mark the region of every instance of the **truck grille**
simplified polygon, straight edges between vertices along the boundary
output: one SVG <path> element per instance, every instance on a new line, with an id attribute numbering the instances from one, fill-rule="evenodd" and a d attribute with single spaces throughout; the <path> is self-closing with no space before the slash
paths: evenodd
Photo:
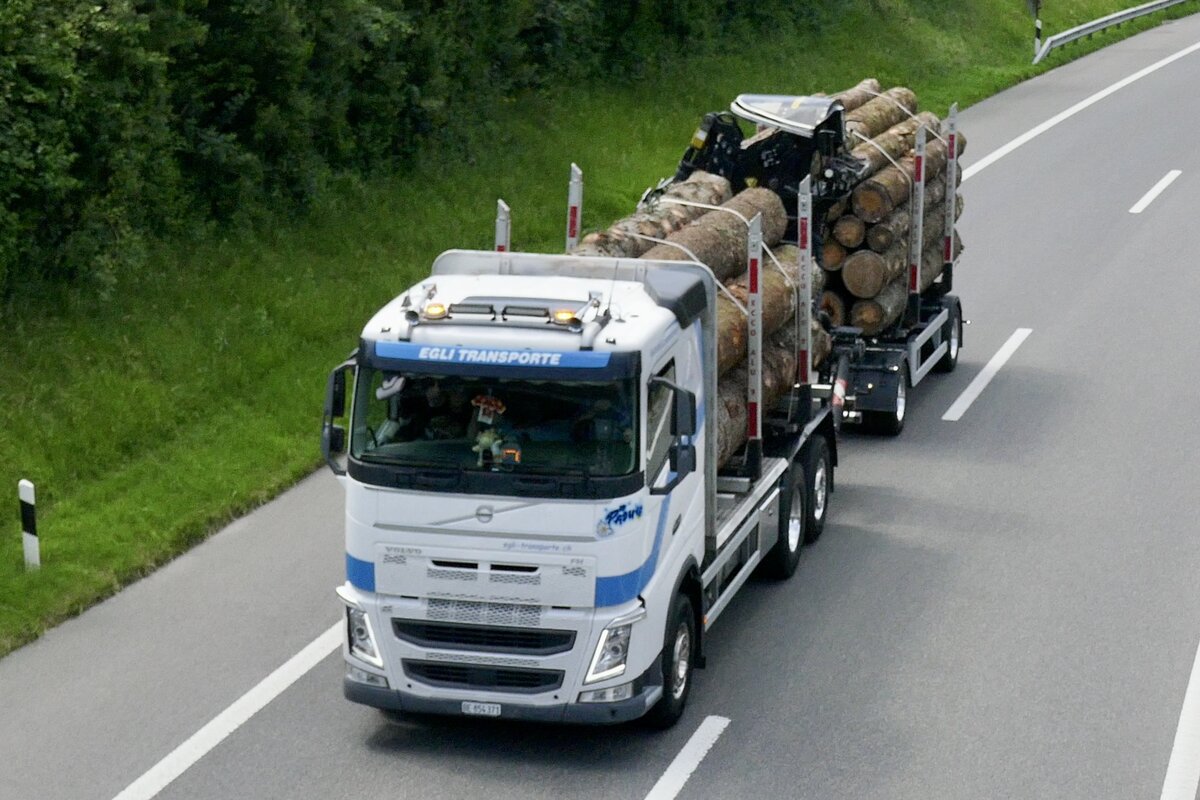
<path id="1" fill-rule="evenodd" d="M 425 661 L 403 660 L 402 665 L 406 676 L 427 684 L 451 688 L 500 691 L 530 694 L 555 690 L 562 685 L 563 671 L 554 671 L 438 663 Z"/>
<path id="2" fill-rule="evenodd" d="M 429 648 L 535 655 L 550 655 L 570 651 L 575 639 L 575 632 L 571 631 L 468 625 L 393 619 L 393 630 L 397 637 L 412 644 Z"/>

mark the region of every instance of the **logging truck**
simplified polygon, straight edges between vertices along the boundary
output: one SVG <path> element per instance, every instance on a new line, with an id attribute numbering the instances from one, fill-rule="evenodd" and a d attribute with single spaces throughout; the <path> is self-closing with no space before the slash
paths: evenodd
<path id="1" fill-rule="evenodd" d="M 389 302 L 363 327 L 357 349 L 328 375 L 321 441 L 323 455 L 345 489 L 345 582 L 336 589 L 344 608 L 343 691 L 349 700 L 391 712 L 461 715 L 561 722 L 614 723 L 640 718 L 662 728 L 676 723 L 685 707 L 713 625 L 753 573 L 792 577 L 804 546 L 820 537 L 828 515 L 850 371 L 867 375 L 879 343 L 853 328 L 837 328 L 819 365 L 814 353 L 814 210 L 848 188 L 822 124 L 840 128 L 841 105 L 788 97 L 804 114 L 770 116 L 769 102 L 740 98 L 733 108 L 788 134 L 804 162 L 827 166 L 814 177 L 806 169 L 787 199 L 797 264 L 790 336 L 764 347 L 762 290 L 766 271 L 788 272 L 762 240 L 762 216 L 744 219 L 746 291 L 740 298 L 701 261 L 512 252 L 510 208 L 499 201 L 493 251 L 449 250 L 434 260 L 430 275 Z M 745 360 L 737 381 L 718 380 L 718 305 L 728 300 L 743 312 Z M 914 351 L 879 359 L 869 398 L 893 393 L 893 414 L 903 424 L 903 394 L 895 410 L 896 360 Z M 567 253 L 579 244 L 583 174 L 572 164 L 567 220 Z M 949 353 L 946 318 L 920 316 L 938 359 Z"/>

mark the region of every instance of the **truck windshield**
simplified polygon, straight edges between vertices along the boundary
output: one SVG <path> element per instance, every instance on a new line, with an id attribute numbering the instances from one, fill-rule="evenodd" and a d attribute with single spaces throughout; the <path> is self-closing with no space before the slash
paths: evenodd
<path id="1" fill-rule="evenodd" d="M 364 462 L 405 466 L 448 467 L 469 470 L 498 470 L 568 475 L 611 476 L 628 475 L 637 469 L 637 395 L 634 380 L 584 381 L 538 381 L 401 373 L 360 366 L 356 383 L 350 455 Z"/>

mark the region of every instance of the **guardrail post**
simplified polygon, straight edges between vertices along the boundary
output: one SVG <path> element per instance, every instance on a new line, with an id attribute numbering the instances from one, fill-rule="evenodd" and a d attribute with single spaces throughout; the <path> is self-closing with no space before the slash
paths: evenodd
<path id="1" fill-rule="evenodd" d="M 40 566 L 40 545 L 38 537 L 36 522 L 36 498 L 34 484 L 28 480 L 21 479 L 18 485 L 18 491 L 23 533 L 24 560 L 27 570 L 37 570 Z"/>

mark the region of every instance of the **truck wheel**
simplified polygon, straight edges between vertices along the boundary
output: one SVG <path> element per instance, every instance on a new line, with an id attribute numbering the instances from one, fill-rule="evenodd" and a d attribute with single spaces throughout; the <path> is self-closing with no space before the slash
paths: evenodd
<path id="1" fill-rule="evenodd" d="M 822 534 L 827 514 L 832 484 L 832 461 L 828 444 L 824 436 L 817 436 L 810 445 L 805 473 L 806 477 L 806 520 L 804 530 L 804 542 L 810 544 L 816 541 Z"/>
<path id="2" fill-rule="evenodd" d="M 695 617 L 690 599 L 683 593 L 676 595 L 668 619 L 661 658 L 661 665 L 663 684 L 663 696 L 645 718 L 650 726 L 659 729 L 671 728 L 682 716 L 691 689 L 696 642 Z"/>
<path id="3" fill-rule="evenodd" d="M 947 322 L 947 336 L 945 340 L 948 344 L 947 351 L 934 367 L 934 371 L 941 373 L 948 373 L 953 371 L 957 364 L 961 344 L 962 324 L 961 313 L 956 302 L 951 306 L 949 318 Z"/>
<path id="4" fill-rule="evenodd" d="M 771 577 L 784 581 L 793 575 L 799 562 L 803 543 L 808 540 L 806 527 L 808 516 L 806 484 L 807 480 L 799 462 L 793 464 L 782 480 L 779 508 L 779 538 L 763 560 L 764 571 Z"/>
<path id="5" fill-rule="evenodd" d="M 906 414 L 906 401 L 908 378 L 908 368 L 906 359 L 900 361 L 900 371 L 898 377 L 898 383 L 894 407 L 892 411 L 863 411 L 863 428 L 870 432 L 890 436 L 896 436 L 900 434 L 904 426 Z"/>

